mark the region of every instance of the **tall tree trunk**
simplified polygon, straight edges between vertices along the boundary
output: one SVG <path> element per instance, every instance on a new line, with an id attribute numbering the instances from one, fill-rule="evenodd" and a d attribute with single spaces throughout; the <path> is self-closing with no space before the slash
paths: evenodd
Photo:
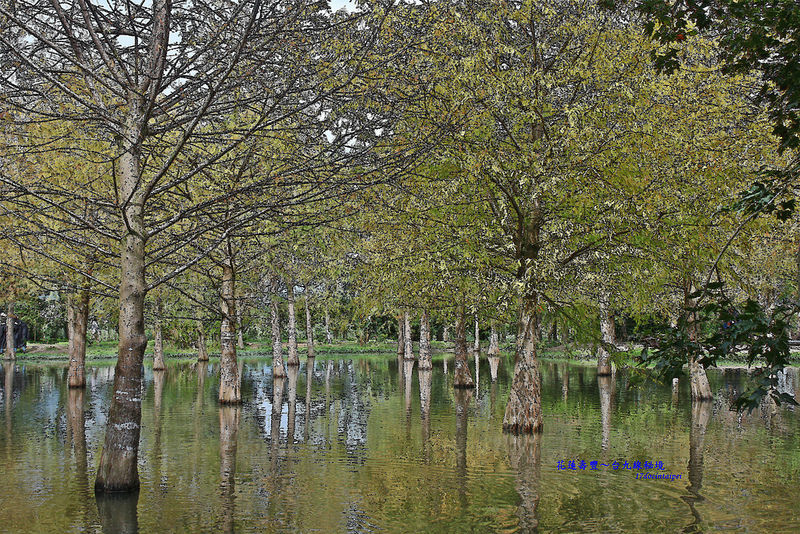
<path id="1" fill-rule="evenodd" d="M 204 326 L 202 321 L 198 318 L 196 321 L 197 338 L 198 360 L 202 362 L 209 360 L 208 352 L 206 343 Z"/>
<path id="2" fill-rule="evenodd" d="M 125 231 L 122 241 L 118 356 L 114 377 L 113 393 L 107 421 L 107 428 L 95 482 L 95 492 L 112 492 L 133 491 L 139 488 L 138 463 L 138 452 L 141 420 L 142 366 L 147 343 L 144 320 L 144 302 L 146 294 L 145 269 L 145 255 L 146 235 L 144 219 L 144 191 L 140 184 L 140 153 L 138 145 L 134 143 L 125 150 L 119 161 L 121 185 L 120 198 L 125 199 L 124 215 L 126 220 Z M 128 119 L 126 136 L 129 142 L 139 139 L 140 131 L 133 120 Z"/>
<path id="3" fill-rule="evenodd" d="M 474 330 L 475 332 L 474 345 L 473 349 L 476 354 L 480 354 L 480 334 L 478 316 L 476 315 L 474 319 Z"/>
<path id="4" fill-rule="evenodd" d="M 517 433 L 532 433 L 541 432 L 543 428 L 541 405 L 541 388 L 536 343 L 537 343 L 538 317 L 537 309 L 538 297 L 535 293 L 528 293 L 522 299 L 514 373 L 508 401 L 503 422 L 503 431 Z"/>
<path id="5" fill-rule="evenodd" d="M 305 303 L 306 327 L 307 351 L 307 358 L 315 358 L 314 343 L 313 324 L 310 309 L 310 302 L 308 297 L 306 294 Z"/>
<path id="6" fill-rule="evenodd" d="M 612 374 L 612 369 L 610 359 L 610 353 L 608 345 L 615 345 L 616 340 L 614 320 L 613 315 L 610 310 L 609 297 L 605 293 L 600 300 L 600 315 L 602 343 L 598 350 L 598 355 L 597 372 L 598 376 L 607 376 Z"/>
<path id="7" fill-rule="evenodd" d="M 286 372 L 282 352 L 282 344 L 280 326 L 280 320 L 278 304 L 278 280 L 273 278 L 271 300 L 270 304 L 271 316 L 271 323 L 273 347 L 273 377 L 277 378 L 286 376 Z"/>
<path id="8" fill-rule="evenodd" d="M 242 319 L 242 298 L 238 299 L 237 300 L 236 314 L 237 338 L 237 345 L 238 349 L 243 349 L 245 348 L 243 336 Z"/>
<path id="9" fill-rule="evenodd" d="M 498 334 L 494 320 L 491 323 L 490 346 L 489 344 L 488 355 L 490 357 L 496 357 L 500 354 Z"/>
<path id="10" fill-rule="evenodd" d="M 287 365 L 292 366 L 299 366 L 300 363 L 297 348 L 297 334 L 295 308 L 294 281 L 287 280 L 288 312 L 288 354 Z"/>
<path id="11" fill-rule="evenodd" d="M 160 295 L 156 297 L 156 305 L 154 327 L 154 355 L 153 370 L 164 370 L 165 368 L 163 346 L 162 321 L 163 307 Z"/>
<path id="12" fill-rule="evenodd" d="M 457 309 L 455 348 L 455 356 L 454 387 L 459 388 L 474 388 L 475 386 L 468 367 L 467 359 L 467 346 L 465 328 L 465 315 L 463 303 Z"/>
<path id="13" fill-rule="evenodd" d="M 405 337 L 404 330 L 405 332 L 404 321 L 404 317 L 402 314 L 398 319 L 398 331 L 397 354 L 398 358 L 403 358 L 405 350 Z"/>
<path id="14" fill-rule="evenodd" d="M 420 322 L 419 360 L 418 370 L 428 370 L 432 369 L 431 345 L 430 346 L 431 339 L 430 332 L 429 315 L 427 309 L 423 310 Z"/>
<path id="15" fill-rule="evenodd" d="M 326 344 L 332 344 L 332 334 L 330 326 L 330 319 L 329 310 L 326 304 L 325 311 L 325 328 Z"/>
<path id="16" fill-rule="evenodd" d="M 10 302 L 7 309 L 6 325 L 5 360 L 15 360 L 14 331 L 14 303 Z"/>
<path id="17" fill-rule="evenodd" d="M 714 399 L 707 376 L 705 368 L 698 362 L 694 355 L 690 354 L 688 360 L 692 400 L 695 401 Z M 688 333 L 691 340 L 695 341 L 698 335 L 696 322 L 694 318 L 696 312 L 691 312 L 687 322 Z M 690 283 L 684 290 L 684 308 L 688 310 L 695 307 L 696 302 L 688 296 L 693 292 L 693 288 Z"/>
<path id="18" fill-rule="evenodd" d="M 221 289 L 221 308 L 222 316 L 220 334 L 220 379 L 219 400 L 220 404 L 241 404 L 241 395 L 240 391 L 241 379 L 239 372 L 236 351 L 236 347 L 234 342 L 236 326 L 235 276 L 232 257 L 229 253 L 227 260 L 223 266 L 223 273 Z"/>
<path id="19" fill-rule="evenodd" d="M 70 294 L 67 298 L 67 318 L 69 337 L 69 354 L 68 387 L 73 388 L 84 388 L 86 384 L 85 373 L 86 339 L 89 310 L 89 292 L 85 288 L 76 296 Z"/>
<path id="20" fill-rule="evenodd" d="M 407 310 L 404 314 L 404 358 L 407 360 L 414 360 L 414 358 L 411 326 L 410 319 L 410 315 Z"/>

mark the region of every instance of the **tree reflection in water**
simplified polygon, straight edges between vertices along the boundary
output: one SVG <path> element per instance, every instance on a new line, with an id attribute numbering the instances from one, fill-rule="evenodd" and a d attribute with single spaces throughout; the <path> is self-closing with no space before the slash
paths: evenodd
<path id="1" fill-rule="evenodd" d="M 707 426 L 711 415 L 712 401 L 706 400 L 704 401 L 693 401 L 692 406 L 692 419 L 690 431 L 690 442 L 688 472 L 689 484 L 687 488 L 689 494 L 681 498 L 688 504 L 694 518 L 693 522 L 683 529 L 683 532 L 702 532 L 702 518 L 696 508 L 696 504 L 703 501 L 704 497 L 699 493 L 702 487 L 703 471 L 704 440 Z"/>
<path id="2" fill-rule="evenodd" d="M 425 463 L 430 463 L 431 458 L 430 435 L 430 408 L 431 398 L 432 370 L 427 370 L 419 369 L 418 374 L 420 394 L 420 410 L 423 456 Z"/>
<path id="3" fill-rule="evenodd" d="M 531 434 L 519 435 L 507 434 L 506 439 L 510 465 L 515 474 L 516 480 L 516 489 L 520 499 L 520 504 L 517 511 L 519 521 L 518 532 L 525 533 L 537 532 L 538 525 L 537 510 L 539 499 L 539 484 L 541 473 L 541 434 Z"/>
<path id="4" fill-rule="evenodd" d="M 467 441 L 468 409 L 473 393 L 473 389 L 456 388 L 454 392 L 456 407 L 456 470 L 457 484 L 460 504 L 463 510 L 466 510 L 468 506 L 466 491 L 467 485 Z"/>
<path id="5" fill-rule="evenodd" d="M 611 415 L 612 399 L 614 386 L 612 376 L 597 376 L 599 392 L 601 415 L 602 437 L 601 446 L 603 450 L 608 450 L 610 437 L 611 425 Z"/>
<path id="6" fill-rule="evenodd" d="M 102 528 L 103 534 L 134 534 L 138 533 L 138 523 L 137 508 L 139 495 L 138 491 L 127 493 L 104 493 L 100 492 L 95 494 L 99 517 Z"/>
<path id="7" fill-rule="evenodd" d="M 294 440 L 296 417 L 296 408 L 297 386 L 299 371 L 299 366 L 288 366 L 287 372 L 288 378 L 288 413 L 287 436 L 287 445 L 291 445 L 294 444 Z"/>
<path id="8" fill-rule="evenodd" d="M 220 488 L 222 519 L 222 532 L 229 533 L 234 532 L 235 503 L 235 479 L 237 444 L 237 437 L 239 425 L 241 408 L 237 405 L 220 405 L 219 410 L 220 438 Z"/>

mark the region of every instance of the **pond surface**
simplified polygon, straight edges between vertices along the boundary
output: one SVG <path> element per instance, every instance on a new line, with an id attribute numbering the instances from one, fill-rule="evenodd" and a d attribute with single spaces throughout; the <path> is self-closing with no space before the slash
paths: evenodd
<path id="1" fill-rule="evenodd" d="M 289 379 L 273 380 L 269 360 L 254 359 L 243 361 L 243 406 L 236 408 L 217 405 L 218 364 L 171 364 L 165 373 L 145 369 L 140 465 L 141 490 L 137 498 L 96 500 L 91 489 L 102 444 L 114 367 L 89 367 L 86 392 L 67 390 L 65 367 L 5 364 L 3 371 L 3 422 L 0 427 L 0 530 L 12 532 L 532 532 L 687 532 L 721 530 L 737 532 L 800 532 L 800 410 L 769 405 L 744 416 L 727 410 L 732 396 L 743 388 L 744 371 L 710 372 L 715 401 L 691 406 L 687 383 L 674 393 L 671 387 L 639 380 L 635 374 L 620 372 L 613 378 L 597 378 L 593 368 L 548 362 L 542 364 L 544 433 L 536 438 L 503 435 L 501 425 L 510 382 L 510 362 L 501 359 L 496 381 L 492 381 L 489 361 L 481 358 L 476 392 L 455 392 L 452 386 L 452 359 L 446 374 L 441 358 L 432 372 L 410 371 L 407 381 L 403 363 L 391 357 L 352 357 L 345 355 L 304 364 Z M 797 395 L 797 369 L 791 369 L 785 380 L 786 389 Z"/>

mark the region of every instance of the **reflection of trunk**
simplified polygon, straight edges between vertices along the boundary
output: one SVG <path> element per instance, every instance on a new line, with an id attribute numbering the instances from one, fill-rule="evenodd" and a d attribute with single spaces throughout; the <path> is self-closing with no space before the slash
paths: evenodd
<path id="1" fill-rule="evenodd" d="M 274 465 L 277 459 L 277 454 L 278 444 L 280 440 L 280 428 L 283 396 L 285 387 L 286 379 L 283 377 L 273 377 L 273 393 L 271 417 L 271 426 L 270 435 L 272 450 L 272 460 Z"/>
<path id="2" fill-rule="evenodd" d="M 404 316 L 401 315 L 398 319 L 398 333 L 397 352 L 398 358 L 402 358 L 404 356 L 405 348 L 405 339 L 404 330 L 405 332 L 404 323 Z"/>
<path id="3" fill-rule="evenodd" d="M 204 387 L 205 377 L 207 372 L 208 364 L 206 361 L 200 361 L 197 365 L 197 398 L 196 403 L 198 407 L 202 407 L 204 403 L 204 393 L 205 395 Z"/>
<path id="4" fill-rule="evenodd" d="M 404 358 L 407 360 L 413 360 L 414 358 L 413 350 L 411 325 L 410 320 L 410 316 L 407 310 L 404 314 L 404 327 L 403 331 L 404 335 Z"/>
<path id="5" fill-rule="evenodd" d="M 691 353 L 688 360 L 692 400 L 711 400 L 713 397 L 705 369 Z M 696 341 L 698 336 L 695 318 L 695 312 L 686 311 L 689 315 L 687 322 L 687 326 L 689 337 L 692 341 Z M 691 283 L 684 291 L 684 310 L 693 309 L 696 305 L 695 299 L 688 297 L 692 290 Z"/>
<path id="6" fill-rule="evenodd" d="M 208 361 L 209 358 L 206 344 L 204 326 L 202 320 L 196 320 L 197 340 L 198 357 L 198 361 Z"/>
<path id="7" fill-rule="evenodd" d="M 562 397 L 564 402 L 566 402 L 568 398 L 569 388 L 569 369 L 566 364 L 562 376 Z"/>
<path id="8" fill-rule="evenodd" d="M 312 386 L 313 381 L 314 359 L 308 357 L 306 367 L 306 388 L 305 407 L 304 430 L 304 442 L 307 442 L 309 438 L 311 417 L 311 408 Z"/>
<path id="9" fill-rule="evenodd" d="M 239 406 L 220 406 L 219 416 L 220 434 L 220 486 L 222 517 L 222 530 L 225 534 L 234 532 L 235 482 L 237 443 L 237 437 L 241 410 Z"/>
<path id="10" fill-rule="evenodd" d="M 289 366 L 287 370 L 288 380 L 288 413 L 287 436 L 287 441 L 290 445 L 294 443 L 294 439 L 296 418 L 296 406 L 297 386 L 299 371 L 299 366 Z"/>
<path id="11" fill-rule="evenodd" d="M 68 384 L 70 388 L 84 388 L 86 384 L 85 373 L 86 338 L 89 310 L 89 292 L 84 289 L 79 294 L 77 298 L 70 294 L 67 298 L 67 319 L 69 339 L 69 357 Z"/>
<path id="12" fill-rule="evenodd" d="M 110 493 L 106 494 L 100 493 L 96 493 L 96 499 L 99 517 L 102 528 L 103 534 L 135 534 L 139 533 L 138 524 L 137 507 L 139 494 L 137 490 L 130 493 Z"/>
<path id="13" fill-rule="evenodd" d="M 79 486 L 81 494 L 88 487 L 87 463 L 87 454 L 85 430 L 84 409 L 84 388 L 70 388 L 68 391 L 67 415 L 72 442 L 76 465 L 78 488 Z"/>
<path id="14" fill-rule="evenodd" d="M 498 357 L 491 357 L 491 355 L 488 359 L 490 370 L 491 381 L 496 382 L 498 377 L 498 373 L 500 358 Z"/>
<path id="15" fill-rule="evenodd" d="M 466 358 L 467 356 L 467 348 L 465 328 L 465 314 L 463 305 L 459 305 L 457 311 L 455 349 L 455 356 L 454 387 L 459 388 L 472 388 L 475 386 L 469 370 Z"/>
<path id="16" fill-rule="evenodd" d="M 314 345 L 313 326 L 311 314 L 310 309 L 310 302 L 308 296 L 306 296 L 305 303 L 306 327 L 307 358 L 315 358 Z"/>
<path id="17" fill-rule="evenodd" d="M 411 414 L 411 398 L 413 379 L 414 360 L 405 360 L 403 366 L 404 385 L 405 399 L 405 405 L 407 416 Z"/>
<path id="18" fill-rule="evenodd" d="M 418 375 L 420 394 L 420 413 L 421 421 L 423 457 L 426 463 L 430 462 L 430 410 L 431 394 L 432 374 L 432 370 L 418 369 Z"/>
<path id="19" fill-rule="evenodd" d="M 11 439 L 12 435 L 11 416 L 11 411 L 13 400 L 13 379 L 15 364 L 12 360 L 3 362 L 4 374 L 4 401 L 6 425 L 6 439 Z"/>
<path id="20" fill-rule="evenodd" d="M 285 377 L 286 373 L 282 353 L 282 344 L 280 328 L 280 319 L 278 305 L 278 298 L 277 294 L 278 288 L 278 281 L 276 277 L 272 283 L 272 292 L 270 305 L 271 317 L 271 329 L 273 345 L 273 377 Z"/>
<path id="21" fill-rule="evenodd" d="M 536 532 L 538 527 L 537 510 L 539 499 L 539 484 L 541 476 L 541 437 L 538 433 L 531 436 L 507 436 L 507 445 L 510 465 L 515 474 L 516 488 L 520 498 L 520 504 L 517 511 L 519 522 L 519 532 Z"/>
<path id="22" fill-rule="evenodd" d="M 245 348 L 243 336 L 242 310 L 242 300 L 241 298 L 237 300 L 236 313 L 237 337 L 237 349 L 243 349 Z"/>
<path id="23" fill-rule="evenodd" d="M 475 351 L 474 355 L 475 375 L 475 379 L 476 395 L 478 395 L 477 390 L 479 389 L 480 361 L 479 353 Z"/>
<path id="24" fill-rule="evenodd" d="M 479 322 L 476 314 L 474 321 L 474 345 L 473 349 L 476 354 L 480 354 L 480 337 Z"/>
<path id="25" fill-rule="evenodd" d="M 542 432 L 541 389 L 539 370 L 539 365 L 536 349 L 536 335 L 538 324 L 537 306 L 538 302 L 536 293 L 523 296 L 518 332 L 514 373 L 508 402 L 505 413 L 503 424 L 504 431 L 516 433 Z"/>
<path id="26" fill-rule="evenodd" d="M 490 346 L 489 344 L 488 355 L 490 357 L 499 356 L 500 352 L 498 334 L 496 328 L 495 322 L 493 320 L 491 323 Z"/>
<path id="27" fill-rule="evenodd" d="M 603 294 L 600 299 L 600 316 L 602 342 L 598 350 L 598 357 L 597 372 L 598 376 L 611 375 L 612 369 L 610 359 L 610 346 L 615 344 L 616 340 L 613 314 L 611 313 L 608 295 Z"/>
<path id="28" fill-rule="evenodd" d="M 5 353 L 5 360 L 15 360 L 14 331 L 14 303 L 12 302 L 8 304 L 6 320 L 6 330 Z"/>
<path id="29" fill-rule="evenodd" d="M 448 362 L 447 356 L 446 353 L 443 357 L 443 372 L 446 376 L 448 373 Z"/>
<path id="30" fill-rule="evenodd" d="M 156 305 L 154 327 L 154 355 L 153 370 L 165 370 L 163 347 L 162 321 L 163 309 L 162 301 L 160 296 L 156 296 Z"/>
<path id="31" fill-rule="evenodd" d="M 429 315 L 427 309 L 423 310 L 420 322 L 419 360 L 419 364 L 418 368 L 421 370 L 427 370 L 432 369 L 431 350 L 431 340 L 429 319 Z"/>
<path id="32" fill-rule="evenodd" d="M 121 268 L 118 357 L 115 369 L 112 399 L 108 414 L 106 432 L 95 483 L 95 490 L 99 492 L 131 491 L 139 488 L 138 456 L 141 416 L 142 366 L 147 343 L 144 321 L 144 302 L 146 294 L 145 269 L 145 253 L 146 235 L 144 219 L 144 189 L 140 184 L 140 151 L 133 141 L 139 138 L 139 130 L 132 120 L 127 120 L 123 143 L 129 144 L 119 160 L 121 184 L 119 198 L 127 199 L 123 211 L 126 222 L 121 243 Z M 120 503 L 120 507 L 110 506 L 136 525 L 136 502 L 138 497 Z M 132 502 L 132 516 L 124 511 L 128 509 Z M 98 502 L 102 518 L 102 505 Z"/>
<path id="33" fill-rule="evenodd" d="M 241 395 L 240 391 L 241 379 L 238 368 L 236 350 L 234 340 L 236 327 L 235 322 L 236 315 L 235 304 L 235 282 L 232 258 L 229 256 L 223 266 L 223 274 L 221 290 L 221 307 L 222 317 L 221 324 L 220 347 L 221 352 L 220 361 L 220 379 L 219 402 L 223 404 L 237 404 L 241 402 Z"/>
<path id="34" fill-rule="evenodd" d="M 295 308 L 294 281 L 286 281 L 287 288 L 288 304 L 288 351 L 287 366 L 299 366 L 300 363 L 297 348 L 297 334 Z"/>
<path id="35" fill-rule="evenodd" d="M 325 328 L 326 344 L 332 344 L 332 334 L 330 326 L 330 317 L 328 309 L 326 305 L 325 310 Z"/>
<path id="36" fill-rule="evenodd" d="M 466 495 L 467 479 L 467 441 L 468 409 L 472 396 L 472 391 L 462 389 L 455 391 L 456 411 L 456 473 L 460 503 L 463 511 L 467 509 L 468 504 Z"/>
<path id="37" fill-rule="evenodd" d="M 712 403 L 707 400 L 692 402 L 692 425 L 690 431 L 690 443 L 688 473 L 689 485 L 687 489 L 690 494 L 681 498 L 689 505 L 694 521 L 683 530 L 687 532 L 699 532 L 702 519 L 696 508 L 696 503 L 701 502 L 705 499 L 700 493 L 702 486 L 704 463 L 703 457 L 704 453 L 704 439 L 706 430 L 711 414 Z"/>
<path id="38" fill-rule="evenodd" d="M 611 414 L 613 387 L 612 378 L 609 376 L 597 376 L 600 399 L 602 437 L 601 448 L 606 451 L 609 446 L 611 426 Z"/>
<path id="39" fill-rule="evenodd" d="M 166 371 L 162 370 L 153 370 L 154 397 L 153 418 L 153 429 L 154 435 L 152 451 L 154 470 L 154 480 L 161 481 L 162 477 L 162 458 L 161 441 L 162 425 L 161 418 L 163 391 Z"/>

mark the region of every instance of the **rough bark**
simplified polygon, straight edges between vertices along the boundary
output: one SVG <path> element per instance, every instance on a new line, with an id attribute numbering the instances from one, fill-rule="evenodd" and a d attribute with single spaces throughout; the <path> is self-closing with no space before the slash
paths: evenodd
<path id="1" fill-rule="evenodd" d="M 307 295 L 306 297 L 305 302 L 306 328 L 307 358 L 315 358 L 314 346 L 314 342 L 313 325 L 310 308 L 310 302 Z"/>
<path id="2" fill-rule="evenodd" d="M 450 326 L 446 324 L 443 328 L 442 337 L 442 341 L 445 342 L 449 342 L 450 340 Z"/>
<path id="3" fill-rule="evenodd" d="M 602 343 L 598 350 L 598 355 L 597 372 L 598 376 L 606 376 L 612 374 L 612 368 L 610 360 L 610 353 L 608 345 L 615 345 L 616 340 L 614 320 L 613 315 L 610 310 L 609 299 L 607 295 L 603 295 L 600 300 L 600 311 L 601 333 Z"/>
<path id="4" fill-rule="evenodd" d="M 479 322 L 476 314 L 474 321 L 474 344 L 473 349 L 476 354 L 480 354 L 480 337 Z"/>
<path id="5" fill-rule="evenodd" d="M 77 296 L 69 295 L 67 299 L 67 318 L 69 338 L 69 355 L 68 388 L 84 388 L 86 384 L 85 371 L 85 363 L 88 319 L 89 311 L 89 294 L 87 290 L 82 290 Z"/>
<path id="6" fill-rule="evenodd" d="M 209 360 L 208 352 L 206 343 L 204 325 L 200 319 L 196 320 L 197 340 L 198 357 L 198 361 L 204 362 Z"/>
<path id="7" fill-rule="evenodd" d="M 288 301 L 288 351 L 287 366 L 299 366 L 300 364 L 297 347 L 297 333 L 295 307 L 294 282 L 290 280 L 286 282 Z"/>
<path id="8" fill-rule="evenodd" d="M 503 431 L 517 433 L 532 433 L 541 432 L 543 428 L 541 405 L 541 387 L 536 344 L 537 342 L 538 318 L 537 311 L 538 299 L 536 294 L 528 294 L 522 300 L 518 332 L 514 374 L 503 422 Z"/>
<path id="9" fill-rule="evenodd" d="M 161 297 L 157 296 L 155 300 L 156 305 L 154 327 L 154 353 L 153 370 L 165 370 L 163 344 L 162 322 L 163 308 Z"/>
<path id="10" fill-rule="evenodd" d="M 404 314 L 404 358 L 407 360 L 414 360 L 411 323 L 410 322 L 410 315 L 407 310 Z"/>
<path id="11" fill-rule="evenodd" d="M 121 198 L 128 199 L 123 211 L 127 222 L 121 248 L 121 271 L 118 356 L 115 372 L 112 398 L 108 418 L 105 438 L 95 482 L 95 491 L 101 493 L 133 491 L 139 488 L 138 457 L 141 417 L 142 366 L 147 343 L 144 321 L 144 302 L 146 294 L 145 271 L 145 254 L 146 236 L 144 218 L 144 193 L 140 184 L 140 152 L 138 144 L 132 143 L 124 152 L 119 160 Z M 128 118 L 126 137 L 130 140 L 139 140 L 141 126 Z M 154 6 L 155 12 L 159 12 L 165 5 Z"/>
<path id="12" fill-rule="evenodd" d="M 223 274 L 221 288 L 221 298 L 220 302 L 222 316 L 220 332 L 220 377 L 219 400 L 220 404 L 236 404 L 241 403 L 241 394 L 240 390 L 241 380 L 238 367 L 236 348 L 234 341 L 236 328 L 235 276 L 232 258 L 229 255 L 223 266 Z"/>
<path id="13" fill-rule="evenodd" d="M 694 356 L 690 354 L 688 359 L 688 363 L 692 400 L 695 401 L 714 399 L 707 376 L 705 368 L 700 364 Z M 691 340 L 697 340 L 697 325 L 693 315 L 697 312 L 691 312 L 687 322 L 688 333 Z M 684 290 L 684 309 L 692 309 L 696 305 L 695 300 L 688 296 L 693 292 L 693 288 L 690 283 Z"/>
<path id="14" fill-rule="evenodd" d="M 467 346 L 465 328 L 465 315 L 463 305 L 459 305 L 457 312 L 456 329 L 455 338 L 454 387 L 459 388 L 474 388 L 475 385 L 471 376 L 467 361 Z"/>
<path id="15" fill-rule="evenodd" d="M 278 284 L 277 280 L 273 280 L 270 306 L 271 316 L 271 329 L 273 345 L 273 377 L 286 377 L 286 372 L 282 352 L 282 344 L 280 328 L 280 319 L 278 305 L 278 299 L 277 292 Z"/>
<path id="16" fill-rule="evenodd" d="M 397 354 L 398 358 L 403 358 L 405 350 L 404 320 L 404 316 L 400 316 L 398 320 L 398 331 Z"/>
<path id="17" fill-rule="evenodd" d="M 328 309 L 326 305 L 325 312 L 325 328 L 326 344 L 332 344 L 332 334 L 330 326 L 330 315 Z"/>
<path id="18" fill-rule="evenodd" d="M 500 354 L 498 333 L 497 332 L 496 326 L 494 321 L 492 321 L 491 325 L 490 344 L 488 350 L 488 357 L 496 357 Z"/>
<path id="19" fill-rule="evenodd" d="M 423 310 L 420 322 L 419 360 L 418 370 L 428 370 L 432 369 L 431 343 L 429 315 L 427 310 Z"/>
<path id="20" fill-rule="evenodd" d="M 8 304 L 6 319 L 6 332 L 5 355 L 6 360 L 15 360 L 14 331 L 14 303 L 12 302 Z"/>
<path id="21" fill-rule="evenodd" d="M 245 348 L 243 336 L 242 319 L 242 299 L 238 299 L 236 309 L 236 319 L 237 341 L 237 348 L 242 350 Z"/>

